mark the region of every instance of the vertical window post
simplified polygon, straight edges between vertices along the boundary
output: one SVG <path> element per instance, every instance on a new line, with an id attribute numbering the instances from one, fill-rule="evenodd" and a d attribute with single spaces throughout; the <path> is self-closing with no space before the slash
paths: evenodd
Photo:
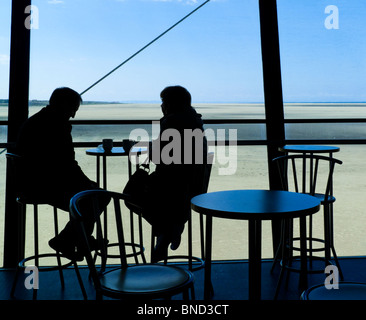
<path id="1" fill-rule="evenodd" d="M 12 0 L 11 35 L 10 66 L 9 91 L 8 118 L 8 151 L 12 152 L 21 125 L 28 117 L 29 83 L 30 29 L 25 27 L 25 21 L 29 14 L 26 13 L 26 8 L 31 5 L 31 0 Z M 21 226 L 22 222 L 18 214 L 18 206 L 16 202 L 14 180 L 9 169 L 7 171 L 6 186 L 5 221 L 4 252 L 4 267 L 14 267 L 21 259 L 24 254 L 24 244 Z M 6 167 L 9 168 L 9 162 Z"/>
<path id="2" fill-rule="evenodd" d="M 277 169 L 271 160 L 280 155 L 278 148 L 284 144 L 285 139 L 284 116 L 281 73 L 280 54 L 278 29 L 277 10 L 277 5 L 276 0 L 259 0 L 260 25 L 261 35 L 263 75 L 265 106 L 267 141 L 268 141 L 267 149 L 269 180 L 269 187 L 273 190 L 281 188 L 280 179 Z M 276 222 L 272 222 L 273 242 L 273 249 L 276 250 L 278 245 L 280 229 Z"/>

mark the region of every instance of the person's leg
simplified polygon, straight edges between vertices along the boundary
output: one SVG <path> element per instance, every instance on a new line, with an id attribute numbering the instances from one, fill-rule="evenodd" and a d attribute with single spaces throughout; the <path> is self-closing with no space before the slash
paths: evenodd
<path id="1" fill-rule="evenodd" d="M 59 235 L 50 240 L 49 244 L 53 249 L 62 253 L 69 259 L 83 260 L 83 254 L 77 249 L 81 247 L 82 237 L 77 220 L 71 219 L 66 225 Z M 96 202 L 91 199 L 80 202 L 80 211 L 82 215 L 85 230 L 86 234 L 89 238 L 92 250 L 98 245 L 92 235 L 96 218 L 104 211 L 110 200 L 110 197 L 103 196 L 99 196 Z M 70 202 L 68 201 L 60 201 L 59 198 L 52 203 L 64 211 L 68 211 L 68 205 L 65 204 Z M 67 200 L 67 197 L 63 198 Z"/>
<path id="2" fill-rule="evenodd" d="M 167 257 L 169 245 L 172 250 L 176 250 L 179 246 L 181 241 L 181 235 L 184 229 L 184 224 L 177 224 L 173 225 L 171 224 L 165 228 L 159 228 L 159 232 L 157 232 L 157 242 L 152 253 L 152 262 L 157 262 L 163 260 Z"/>

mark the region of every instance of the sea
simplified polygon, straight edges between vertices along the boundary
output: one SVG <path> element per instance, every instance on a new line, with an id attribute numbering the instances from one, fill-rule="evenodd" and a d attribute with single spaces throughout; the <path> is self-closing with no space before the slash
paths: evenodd
<path id="1" fill-rule="evenodd" d="M 162 116 L 161 108 L 159 103 L 131 103 L 85 102 L 80 108 L 74 120 L 147 120 L 158 121 Z M 286 120 L 297 119 L 366 119 L 366 103 L 284 103 L 284 114 Z M 287 139 L 295 140 L 308 139 L 366 139 L 366 124 L 361 122 L 352 123 L 346 122 L 340 123 L 288 123 L 285 127 Z M 226 120 L 240 119 L 249 120 L 265 120 L 265 109 L 263 103 L 198 103 L 192 105 L 202 116 L 203 120 L 215 120 L 219 119 Z M 75 142 L 93 142 L 112 137 L 119 140 L 128 139 L 132 131 L 137 128 L 143 129 L 152 137 L 152 125 L 139 125 L 100 125 L 96 126 L 82 125 L 73 125 L 73 137 Z M 214 134 L 211 139 L 217 138 L 218 130 L 224 130 L 226 139 L 232 139 L 233 135 L 229 136 L 230 129 L 237 140 L 266 140 L 266 129 L 264 123 L 251 123 L 249 124 L 235 124 L 205 125 L 205 129 L 213 130 Z M 36 113 L 48 102 L 35 100 L 30 104 L 29 115 Z M 2 104 L 0 108 L 0 120 L 7 120 L 8 115 L 6 104 Z M 6 126 L 0 126 L 0 139 L 5 142 L 7 130 Z"/>

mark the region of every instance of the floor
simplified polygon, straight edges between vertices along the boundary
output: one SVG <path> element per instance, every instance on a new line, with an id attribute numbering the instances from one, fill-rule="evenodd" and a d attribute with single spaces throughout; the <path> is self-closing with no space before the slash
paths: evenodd
<path id="1" fill-rule="evenodd" d="M 248 300 L 248 262 L 244 260 L 242 261 L 217 261 L 212 264 L 212 281 L 214 289 L 214 295 L 212 300 Z M 39 280 L 38 300 L 82 300 L 83 298 L 77 280 L 75 272 L 73 268 L 64 269 L 65 281 L 65 288 L 63 291 L 60 285 L 59 276 L 57 271 L 47 272 L 40 273 Z M 15 294 L 15 298 L 11 298 L 9 293 L 13 282 L 14 272 L 13 270 L 0 269 L 0 300 L 32 300 L 32 290 L 27 290 L 24 285 L 25 279 L 30 275 L 25 273 L 23 279 L 19 280 Z M 340 264 L 346 281 L 353 281 L 366 282 L 366 257 L 345 257 L 340 259 Z M 278 281 L 280 267 L 277 265 L 271 273 L 272 261 L 266 259 L 262 264 L 262 300 L 273 300 L 276 286 Z M 300 300 L 301 291 L 298 287 L 298 274 L 290 271 L 287 285 L 283 279 L 278 300 Z M 195 288 L 196 300 L 203 300 L 203 280 L 204 270 L 199 270 L 194 272 L 195 278 Z M 88 270 L 84 265 L 79 268 L 88 294 L 88 299 L 95 299 L 93 286 L 88 277 Z M 312 274 L 308 276 L 309 286 L 324 282 L 326 278 L 329 274 L 321 273 L 319 274 Z M 178 295 L 175 299 L 181 299 Z"/>

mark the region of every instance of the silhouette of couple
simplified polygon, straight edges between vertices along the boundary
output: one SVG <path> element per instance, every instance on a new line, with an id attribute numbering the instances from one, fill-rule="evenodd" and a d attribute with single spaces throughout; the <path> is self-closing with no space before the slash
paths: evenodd
<path id="1" fill-rule="evenodd" d="M 76 193 L 83 191 L 97 188 L 96 183 L 88 178 L 84 173 L 76 160 L 71 133 L 72 127 L 69 120 L 74 117 L 82 102 L 80 94 L 70 88 L 62 87 L 55 90 L 50 97 L 49 104 L 31 117 L 24 123 L 20 131 L 15 151 L 21 156 L 23 165 L 22 191 L 29 197 L 42 198 L 43 202 L 47 203 L 68 212 L 70 200 Z M 142 216 L 153 226 L 155 232 L 158 236 L 158 241 L 153 254 L 153 261 L 157 261 L 165 257 L 170 243 L 175 250 L 179 245 L 181 234 L 189 214 L 191 197 L 197 193 L 192 183 L 195 174 L 195 167 L 203 165 L 186 165 L 179 161 L 179 164 L 157 164 L 153 175 L 155 186 L 149 196 L 148 206 L 143 206 Z M 180 132 L 183 137 L 183 129 L 199 129 L 203 131 L 203 125 L 201 117 L 191 106 L 191 95 L 185 88 L 178 86 L 165 88 L 161 93 L 163 116 L 160 121 L 162 131 L 173 128 Z M 59 234 L 48 242 L 50 246 L 72 260 L 82 260 L 84 255 L 80 248 L 81 237 L 74 220 L 70 220 Z M 88 216 L 88 206 L 93 205 L 85 203 L 85 211 L 84 222 L 86 231 L 90 238 L 90 242 L 96 246 L 96 242 L 92 235 L 95 220 L 95 216 Z M 104 198 L 99 201 L 99 214 L 103 211 L 111 199 Z M 168 142 L 160 141 L 161 150 Z M 207 152 L 207 145 L 205 141 L 205 152 Z M 184 158 L 184 149 L 180 156 Z"/>

